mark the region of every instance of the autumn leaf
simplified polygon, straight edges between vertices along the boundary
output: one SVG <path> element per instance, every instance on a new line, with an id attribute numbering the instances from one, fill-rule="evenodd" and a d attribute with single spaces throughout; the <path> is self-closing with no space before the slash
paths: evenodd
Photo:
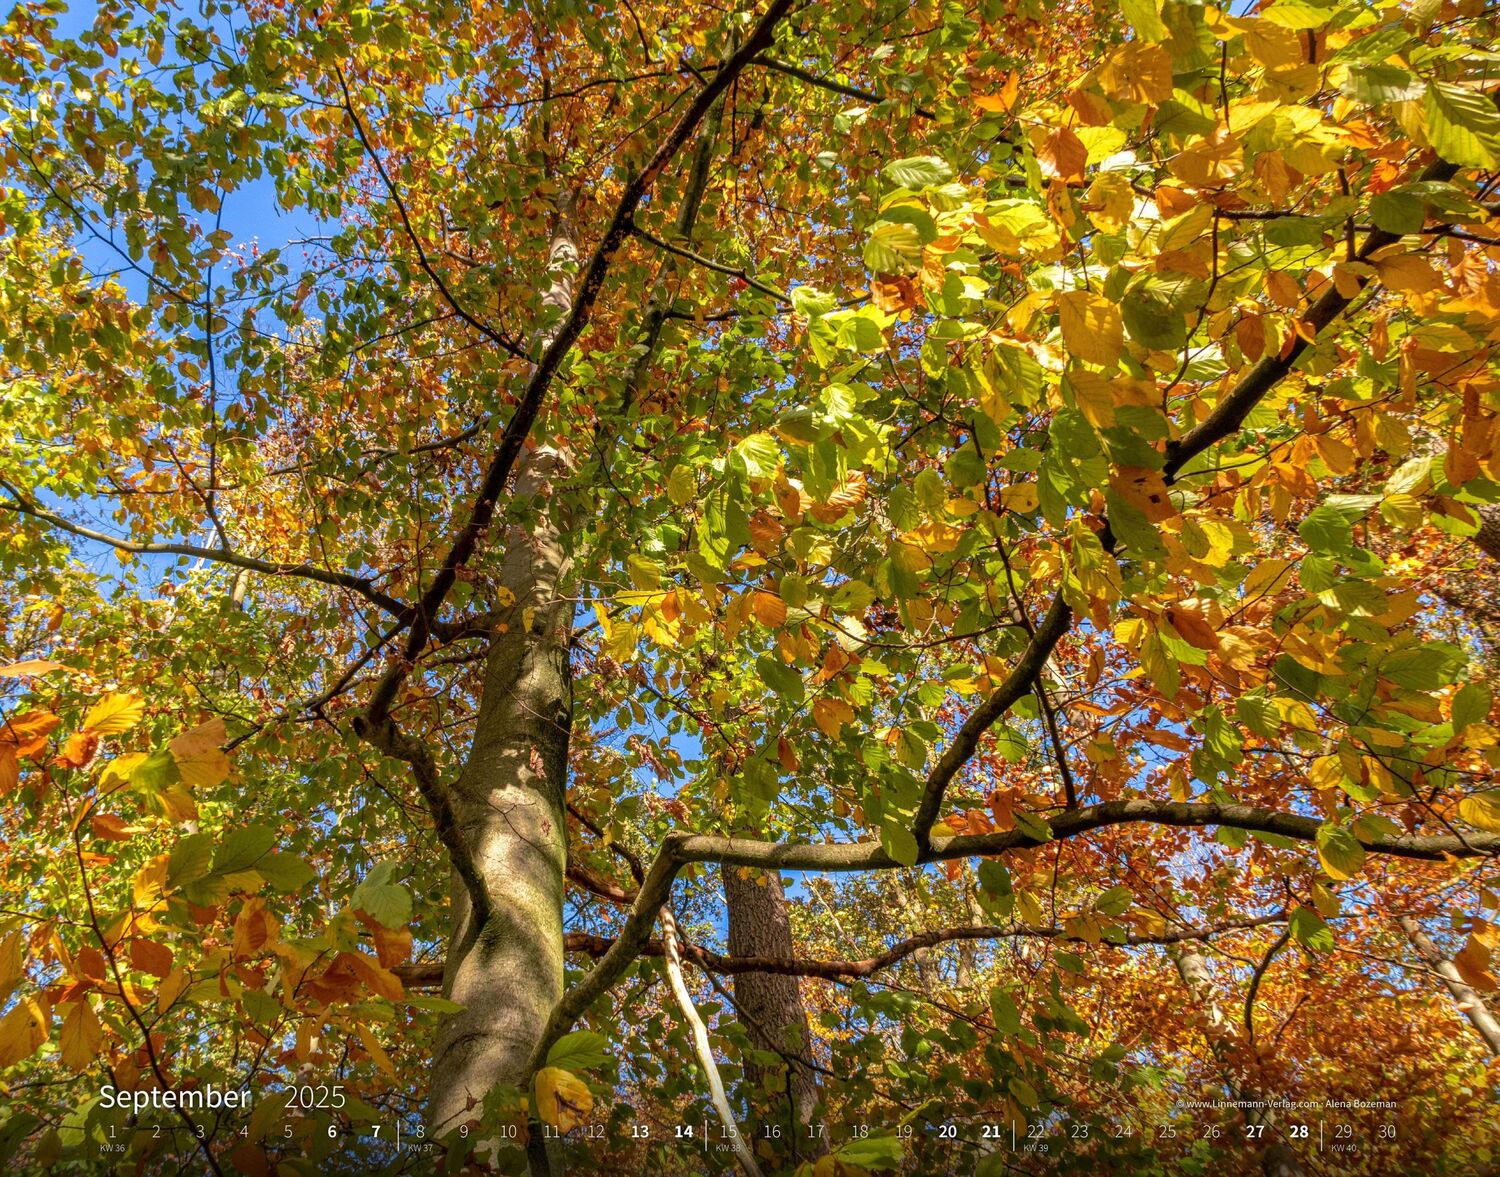
<path id="1" fill-rule="evenodd" d="M 167 746 L 184 782 L 195 787 L 206 788 L 219 784 L 228 777 L 232 766 L 222 748 L 227 739 L 224 721 L 218 716 L 203 724 L 174 738 Z"/>
<path id="2" fill-rule="evenodd" d="M 0 1020 L 0 1068 L 10 1067 L 34 1054 L 49 1037 L 51 1012 L 44 997 L 34 996 L 20 999 Z"/>
<path id="3" fill-rule="evenodd" d="M 561 1133 L 566 1133 L 586 1121 L 593 1107 L 593 1098 L 586 1084 L 571 1073 L 558 1067 L 542 1067 L 536 1075 L 537 1112 L 543 1122 Z"/>
<path id="4" fill-rule="evenodd" d="M 63 1064 L 76 1073 L 80 1073 L 92 1066 L 99 1054 L 103 1041 L 103 1028 L 97 1016 L 86 998 L 81 998 L 75 1002 L 58 1008 L 66 1011 L 60 1033 L 60 1056 Z"/>
<path id="5" fill-rule="evenodd" d="M 1488 790 L 1476 793 L 1461 800 L 1458 806 L 1459 816 L 1468 823 L 1480 829 L 1500 833 L 1500 790 Z"/>
<path id="6" fill-rule="evenodd" d="M 854 719 L 854 710 L 846 703 L 839 699 L 823 696 L 814 703 L 812 713 L 815 724 L 831 739 L 838 739 L 841 729 Z"/>
<path id="7" fill-rule="evenodd" d="M 1065 342 L 1071 354 L 1087 362 L 1107 366 L 1114 365 L 1119 361 L 1124 345 L 1123 321 L 1118 307 L 1106 299 L 1086 291 L 1071 291 L 1058 295 L 1059 322 Z"/>
<path id="8" fill-rule="evenodd" d="M 32 677 L 44 675 L 54 670 L 66 669 L 62 664 L 47 659 L 30 659 L 13 663 L 0 667 L 0 677 Z"/>
<path id="9" fill-rule="evenodd" d="M 1069 183 L 1081 181 L 1088 161 L 1088 150 L 1076 133 L 1068 128 L 1055 128 L 1047 136 L 1037 152 L 1037 159 L 1043 175 Z"/>
<path id="10" fill-rule="evenodd" d="M 780 597 L 773 593 L 757 590 L 752 595 L 752 606 L 756 618 L 761 624 L 771 628 L 779 627 L 785 623 L 787 616 L 787 607 Z"/>
<path id="11" fill-rule="evenodd" d="M 144 704 L 137 696 L 127 693 L 114 693 L 104 697 L 88 711 L 83 726 L 100 736 L 116 735 L 129 730 L 141 720 L 144 714 Z"/>

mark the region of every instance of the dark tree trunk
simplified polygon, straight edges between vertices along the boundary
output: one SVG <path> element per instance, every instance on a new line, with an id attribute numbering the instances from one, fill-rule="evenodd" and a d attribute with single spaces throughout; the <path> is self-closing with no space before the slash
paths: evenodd
<path id="1" fill-rule="evenodd" d="M 828 1148 L 818 1109 L 820 1096 L 815 1070 L 808 1066 L 812 1040 L 798 977 L 748 973 L 733 978 L 735 1001 L 754 1048 L 780 1055 L 779 1061 L 768 1066 L 746 1059 L 745 1088 L 757 1114 L 751 1123 L 782 1126 L 783 1138 L 801 1157 L 822 1155 Z M 778 874 L 728 866 L 721 869 L 728 910 L 728 948 L 731 955 L 788 958 L 796 955 L 783 888 Z"/>

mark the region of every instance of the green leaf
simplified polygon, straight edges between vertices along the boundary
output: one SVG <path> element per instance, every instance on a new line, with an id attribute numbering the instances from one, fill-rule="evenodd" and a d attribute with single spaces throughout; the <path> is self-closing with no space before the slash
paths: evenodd
<path id="1" fill-rule="evenodd" d="M 852 1166 L 873 1171 L 897 1169 L 901 1166 L 903 1156 L 901 1142 L 896 1136 L 880 1135 L 853 1140 L 843 1145 L 836 1154 L 840 1161 Z"/>
<path id="2" fill-rule="evenodd" d="M 1148 42 L 1158 42 L 1168 39 L 1168 30 L 1161 18 L 1158 5 L 1154 0 L 1121 0 L 1121 13 L 1142 40 Z"/>
<path id="3" fill-rule="evenodd" d="M 1352 527 L 1344 515 L 1333 507 L 1322 505 L 1310 512 L 1298 527 L 1298 534 L 1315 551 L 1336 555 L 1346 552 L 1352 547 L 1353 538 Z"/>
<path id="4" fill-rule="evenodd" d="M 1013 816 L 1016 826 L 1020 832 L 1033 841 L 1041 843 L 1050 841 L 1053 837 L 1053 832 L 1050 824 L 1036 815 L 1022 810 L 1015 810 Z"/>
<path id="5" fill-rule="evenodd" d="M 594 1031 L 573 1031 L 559 1039 L 549 1051 L 546 1059 L 547 1065 L 556 1066 L 573 1072 L 593 1070 L 604 1065 L 608 1058 L 608 1041 L 605 1035 Z"/>
<path id="6" fill-rule="evenodd" d="M 1377 194 L 1370 202 L 1370 217 L 1377 228 L 1399 235 L 1418 233 L 1424 227 L 1426 219 L 1426 204 L 1415 196 L 1398 191 Z"/>
<path id="7" fill-rule="evenodd" d="M 1347 826 L 1325 822 L 1319 828 L 1317 834 L 1317 845 L 1319 860 L 1328 876 L 1338 881 L 1345 881 L 1357 875 L 1365 863 L 1366 851 L 1352 830 Z"/>
<path id="8" fill-rule="evenodd" d="M 213 857 L 213 836 L 207 833 L 186 835 L 175 844 L 168 857 L 167 883 L 172 887 L 180 887 L 206 877 L 210 873 Z"/>
<path id="9" fill-rule="evenodd" d="M 1383 63 L 1373 63 L 1351 68 L 1343 87 L 1344 94 L 1359 101 L 1371 104 L 1387 104 L 1417 99 L 1423 97 L 1424 89 L 1423 82 L 1404 68 Z"/>
<path id="10" fill-rule="evenodd" d="M 1424 106 L 1428 137 L 1434 149 L 1448 163 L 1466 167 L 1493 168 L 1500 166 L 1500 116 L 1491 97 L 1477 90 L 1436 82 L 1428 83 Z"/>
<path id="11" fill-rule="evenodd" d="M 762 681 L 777 694 L 798 703 L 804 698 L 805 688 L 801 674 L 793 668 L 788 666 L 772 655 L 764 655 L 757 660 L 756 665 L 757 672 Z"/>
<path id="12" fill-rule="evenodd" d="M 918 845 L 912 832 L 898 818 L 883 822 L 880 828 L 880 839 L 882 847 L 892 860 L 904 866 L 914 866 L 918 858 Z"/>
<path id="13" fill-rule="evenodd" d="M 1006 986 L 997 986 L 991 991 L 990 1000 L 992 1014 L 996 1030 L 1004 1036 L 1011 1036 L 1020 1032 L 1022 1024 L 1021 1015 L 1017 1005 Z"/>
<path id="14" fill-rule="evenodd" d="M 1482 682 L 1470 682 L 1458 691 L 1452 700 L 1452 726 L 1455 733 L 1459 733 L 1470 724 L 1486 720 L 1492 707 L 1493 697 L 1490 688 Z"/>
<path id="15" fill-rule="evenodd" d="M 316 877 L 316 871 L 297 855 L 271 851 L 255 863 L 255 870 L 274 889 L 283 893 L 295 893 Z"/>
<path id="16" fill-rule="evenodd" d="M 953 170 L 945 160 L 934 156 L 917 156 L 894 161 L 882 169 L 882 175 L 892 184 L 914 190 L 946 183 L 953 175 Z"/>
<path id="17" fill-rule="evenodd" d="M 389 881 L 398 868 L 398 864 L 387 860 L 376 865 L 353 891 L 350 900 L 352 906 L 363 911 L 386 928 L 398 929 L 409 923 L 412 913 L 412 897 L 404 886 Z"/>
<path id="18" fill-rule="evenodd" d="M 213 873 L 228 874 L 258 866 L 259 860 L 269 851 L 276 841 L 275 831 L 265 826 L 253 825 L 234 829 L 228 833 L 218 847 L 214 857 Z"/>
<path id="19" fill-rule="evenodd" d="M 1018 1076 L 1013 1076 L 1008 1083 L 1008 1090 L 1023 1107 L 1035 1108 L 1040 1102 L 1040 1097 L 1034 1086 L 1024 1079 Z"/>
<path id="20" fill-rule="evenodd" d="M 1305 906 L 1299 905 L 1293 912 L 1288 923 L 1293 935 L 1296 940 L 1313 951 L 1322 952 L 1332 951 L 1335 946 L 1333 935 L 1321 916 L 1315 911 Z"/>

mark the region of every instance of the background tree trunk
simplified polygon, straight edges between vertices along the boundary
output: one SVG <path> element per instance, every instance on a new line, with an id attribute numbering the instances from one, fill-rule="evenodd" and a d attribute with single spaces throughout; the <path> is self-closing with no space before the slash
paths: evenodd
<path id="1" fill-rule="evenodd" d="M 1403 932 L 1427 965 L 1435 972 L 1454 999 L 1458 1008 L 1487 1046 L 1493 1056 L 1500 1057 L 1500 1023 L 1479 993 L 1466 983 L 1452 962 L 1444 956 L 1415 919 L 1409 916 L 1402 916 L 1397 921 Z"/>
<path id="2" fill-rule="evenodd" d="M 1249 1101 L 1261 1100 L 1262 1095 L 1235 1082 L 1232 1076 L 1234 1068 L 1228 1020 L 1215 996 L 1213 980 L 1206 961 L 1196 944 L 1186 943 L 1171 953 L 1180 978 L 1205 1016 L 1207 1042 L 1223 1073 L 1234 1098 Z M 1305 1177 L 1305 1171 L 1293 1148 L 1277 1135 L 1276 1118 L 1268 1108 L 1244 1108 L 1243 1113 L 1248 1125 L 1262 1127 L 1267 1144 L 1260 1160 L 1262 1172 L 1268 1177 Z"/>
<path id="3" fill-rule="evenodd" d="M 752 1124 L 781 1124 L 799 1157 L 823 1155 L 827 1150 L 826 1130 L 809 1135 L 808 1128 L 820 1125 L 820 1094 L 815 1072 L 797 1060 L 809 1058 L 812 1042 L 806 1009 L 796 977 L 745 972 L 733 978 L 735 1002 L 755 1048 L 782 1055 L 782 1064 L 770 1068 L 746 1059 L 744 1081 L 752 1108 L 769 1110 L 771 1120 L 752 1118 Z M 728 913 L 728 950 L 731 956 L 761 956 L 788 958 L 796 956 L 783 886 L 778 874 L 727 866 L 721 868 Z M 769 1095 L 766 1086 L 776 1087 L 784 1076 L 785 1094 Z"/>

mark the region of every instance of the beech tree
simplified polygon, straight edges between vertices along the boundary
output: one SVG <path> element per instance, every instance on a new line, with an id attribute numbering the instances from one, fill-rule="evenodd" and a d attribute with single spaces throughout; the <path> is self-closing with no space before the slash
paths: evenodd
<path id="1" fill-rule="evenodd" d="M 1480 1 L 1284 0 L 1225 10 L 1186 1 L 943 0 L 311 4 L 22 1 L 0 31 L 0 426 L 0 878 L 0 1156 L 27 1170 L 185 1166 L 253 1174 L 421 1169 L 556 1173 L 578 1156 L 607 1171 L 851 1174 L 885 1171 L 1318 1171 L 1296 1113 L 1248 1107 L 1272 1099 L 1317 1104 L 1361 1141 L 1341 1172 L 1468 1172 L 1493 1161 L 1500 736 L 1493 689 L 1500 452 L 1500 140 L 1493 9 Z M 155 1136 L 100 1092 L 244 1087 L 250 1112 L 163 1110 Z"/>

